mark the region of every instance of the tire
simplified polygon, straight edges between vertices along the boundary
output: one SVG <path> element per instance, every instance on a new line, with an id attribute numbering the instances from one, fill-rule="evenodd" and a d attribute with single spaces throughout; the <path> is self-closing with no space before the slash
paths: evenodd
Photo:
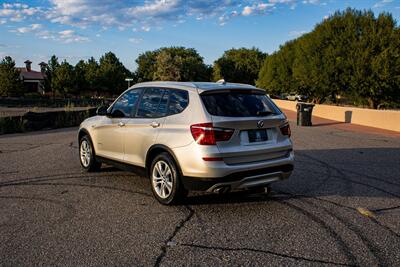
<path id="1" fill-rule="evenodd" d="M 95 153 L 92 142 L 89 136 L 88 135 L 84 135 L 79 141 L 79 157 L 81 166 L 85 171 L 90 172 L 99 171 L 101 167 L 101 163 L 96 161 L 95 157 Z"/>
<path id="2" fill-rule="evenodd" d="M 188 193 L 188 192 L 183 186 L 181 180 L 181 176 L 179 172 L 176 164 L 172 157 L 168 153 L 164 152 L 155 157 L 152 162 L 149 172 L 149 176 L 150 180 L 151 188 L 154 196 L 161 204 L 168 205 L 178 204 L 184 200 Z"/>

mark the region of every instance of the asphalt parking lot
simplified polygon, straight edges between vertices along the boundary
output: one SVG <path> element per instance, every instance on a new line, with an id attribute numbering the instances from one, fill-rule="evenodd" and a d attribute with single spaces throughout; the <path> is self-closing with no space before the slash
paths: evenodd
<path id="1" fill-rule="evenodd" d="M 295 171 L 290 179 L 273 185 L 272 195 L 235 193 L 220 195 L 194 193 L 189 196 L 186 205 L 168 207 L 160 205 L 152 196 L 148 180 L 131 173 L 107 167 L 98 173 L 89 174 L 81 172 L 78 159 L 76 128 L 4 136 L 0 138 L 0 266 L 52 265 L 85 266 L 114 265 L 167 266 L 195 265 L 206 266 L 257 265 L 400 266 L 400 138 L 383 135 L 349 131 L 329 125 L 314 127 L 297 127 L 292 123 L 293 138 L 296 156 Z"/>

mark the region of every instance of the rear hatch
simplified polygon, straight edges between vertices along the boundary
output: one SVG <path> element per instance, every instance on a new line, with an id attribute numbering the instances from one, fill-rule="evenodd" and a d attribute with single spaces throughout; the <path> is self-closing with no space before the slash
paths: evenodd
<path id="1" fill-rule="evenodd" d="M 250 163 L 282 158 L 287 156 L 291 148 L 291 143 L 287 136 L 283 136 L 280 132 L 280 126 L 285 123 L 285 117 L 272 101 L 267 97 L 264 91 L 255 89 L 249 90 L 228 89 L 224 90 L 211 90 L 203 92 L 201 96 L 204 105 L 206 109 L 211 116 L 214 127 L 234 130 L 231 138 L 227 141 L 223 141 L 217 142 L 217 146 L 226 164 L 231 165 Z"/>

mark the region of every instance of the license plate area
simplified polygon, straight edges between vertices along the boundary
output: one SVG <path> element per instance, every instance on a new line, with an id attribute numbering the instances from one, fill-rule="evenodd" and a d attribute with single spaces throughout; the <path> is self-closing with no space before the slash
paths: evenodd
<path id="1" fill-rule="evenodd" d="M 248 138 L 249 143 L 253 143 L 262 142 L 268 141 L 268 138 L 267 129 L 254 129 L 252 130 L 247 130 Z"/>

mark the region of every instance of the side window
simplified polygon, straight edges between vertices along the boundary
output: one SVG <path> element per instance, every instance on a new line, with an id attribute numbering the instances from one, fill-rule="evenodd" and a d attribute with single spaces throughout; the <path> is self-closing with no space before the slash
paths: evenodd
<path id="1" fill-rule="evenodd" d="M 139 106 L 136 117 L 148 118 L 159 117 L 161 116 L 158 113 L 158 108 L 162 98 L 165 90 L 160 88 L 146 88 L 144 93 L 140 101 Z"/>
<path id="2" fill-rule="evenodd" d="M 188 96 L 188 92 L 184 90 L 171 90 L 170 97 L 169 106 L 168 110 L 169 109 L 168 115 L 171 115 L 179 113 L 183 111 L 187 106 L 189 101 Z"/>
<path id="3" fill-rule="evenodd" d="M 170 95 L 171 90 L 169 89 L 164 89 L 164 93 L 161 99 L 160 103 L 158 107 L 157 113 L 158 117 L 166 116 L 168 112 L 168 102 Z"/>
<path id="4" fill-rule="evenodd" d="M 137 103 L 142 91 L 142 89 L 135 89 L 127 92 L 120 97 L 113 105 L 111 113 L 112 117 L 131 117 L 133 110 L 135 110 Z"/>

